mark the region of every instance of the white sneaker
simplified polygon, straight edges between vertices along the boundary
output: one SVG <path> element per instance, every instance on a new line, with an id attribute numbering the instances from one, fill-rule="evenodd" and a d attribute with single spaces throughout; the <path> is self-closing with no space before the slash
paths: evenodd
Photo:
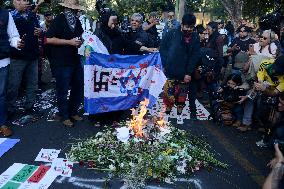
<path id="1" fill-rule="evenodd" d="M 177 124 L 180 124 L 178 125 L 183 124 L 184 124 L 184 122 L 182 116 L 178 116 L 177 119 Z"/>

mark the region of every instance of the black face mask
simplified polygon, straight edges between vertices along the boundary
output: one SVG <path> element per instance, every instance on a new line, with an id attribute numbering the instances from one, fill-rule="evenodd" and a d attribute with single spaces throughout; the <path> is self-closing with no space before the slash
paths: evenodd
<path id="1" fill-rule="evenodd" d="M 243 37 L 239 37 L 242 39 L 245 39 L 249 36 L 241 36 Z"/>
<path id="2" fill-rule="evenodd" d="M 189 37 L 190 36 L 192 32 L 187 30 L 182 30 L 183 33 L 185 37 Z"/>

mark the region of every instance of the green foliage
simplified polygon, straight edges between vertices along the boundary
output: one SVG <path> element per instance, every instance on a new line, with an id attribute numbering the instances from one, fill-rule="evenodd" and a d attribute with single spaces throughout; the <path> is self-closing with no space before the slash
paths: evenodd
<path id="1" fill-rule="evenodd" d="M 270 12 L 272 12 L 275 6 L 274 3 L 275 0 L 264 0 L 266 1 L 260 0 L 246 0 L 244 4 L 243 11 L 243 16 L 252 19 L 262 16 Z"/>

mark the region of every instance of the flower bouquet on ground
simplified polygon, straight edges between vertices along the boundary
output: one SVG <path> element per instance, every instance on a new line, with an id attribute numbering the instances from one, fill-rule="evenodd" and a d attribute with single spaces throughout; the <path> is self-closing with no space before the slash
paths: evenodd
<path id="1" fill-rule="evenodd" d="M 67 155 L 70 160 L 77 161 L 85 161 L 89 162 L 89 166 L 96 170 L 109 171 L 115 176 L 122 178 L 130 188 L 136 188 L 143 187 L 149 181 L 156 181 L 170 183 L 174 183 L 180 175 L 190 176 L 190 174 L 202 167 L 219 166 L 226 169 L 227 165 L 217 160 L 210 151 L 210 145 L 189 133 L 174 127 L 168 122 L 165 122 L 162 117 L 152 117 L 144 118 L 147 112 L 148 101 L 146 100 L 140 103 L 140 111 L 136 110 L 132 112 L 133 117 L 131 121 L 122 122 L 116 125 L 116 128 L 108 128 L 103 132 L 99 132 L 93 137 L 81 141 L 72 145 L 71 149 Z"/>

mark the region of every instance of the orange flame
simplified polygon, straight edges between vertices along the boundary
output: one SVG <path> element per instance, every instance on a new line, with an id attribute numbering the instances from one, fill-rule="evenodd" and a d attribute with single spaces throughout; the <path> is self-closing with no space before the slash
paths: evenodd
<path id="1" fill-rule="evenodd" d="M 144 134 L 142 128 L 143 130 L 143 127 L 147 121 L 143 119 L 143 118 L 147 112 L 147 107 L 149 103 L 149 99 L 145 99 L 145 100 L 140 102 L 141 108 L 140 106 L 140 111 L 137 116 L 134 109 L 132 109 L 132 115 L 133 117 L 131 121 L 130 122 L 130 129 L 134 130 L 135 136 L 142 138 Z"/>

